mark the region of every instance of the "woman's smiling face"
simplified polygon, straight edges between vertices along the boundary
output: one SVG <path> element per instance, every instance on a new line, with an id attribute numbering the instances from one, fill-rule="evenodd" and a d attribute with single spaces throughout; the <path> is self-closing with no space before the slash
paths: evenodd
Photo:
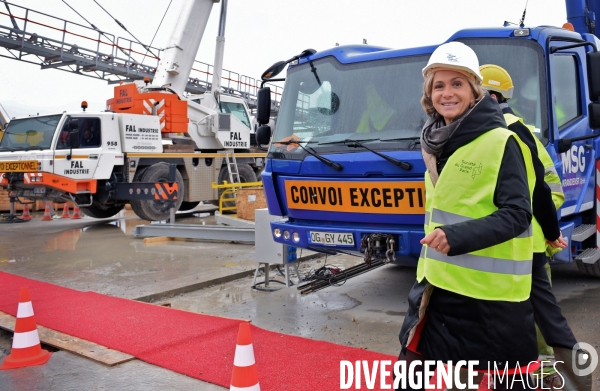
<path id="1" fill-rule="evenodd" d="M 431 97 L 433 105 L 436 110 L 444 119 L 447 125 L 451 123 L 467 110 L 474 102 L 474 95 L 467 77 L 461 73 L 453 70 L 437 70 L 434 75 L 432 86 Z"/>

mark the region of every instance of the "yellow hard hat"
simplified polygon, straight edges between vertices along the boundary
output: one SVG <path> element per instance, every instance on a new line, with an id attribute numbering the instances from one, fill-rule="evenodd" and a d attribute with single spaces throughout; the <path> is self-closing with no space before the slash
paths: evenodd
<path id="1" fill-rule="evenodd" d="M 502 94 L 504 98 L 512 98 L 514 87 L 512 80 L 508 72 L 503 68 L 497 65 L 489 64 L 485 64 L 480 67 L 480 72 L 483 78 L 482 85 L 483 89 L 496 91 Z"/>

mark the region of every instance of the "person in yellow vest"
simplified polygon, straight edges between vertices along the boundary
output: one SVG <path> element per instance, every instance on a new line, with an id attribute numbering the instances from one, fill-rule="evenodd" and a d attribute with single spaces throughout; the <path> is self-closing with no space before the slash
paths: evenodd
<path id="1" fill-rule="evenodd" d="M 368 84 L 365 88 L 365 92 L 367 107 L 362 115 L 356 133 L 365 133 L 382 131 L 390 119 L 396 112 L 378 93 L 373 84 Z"/>
<path id="2" fill-rule="evenodd" d="M 508 129 L 499 106 L 482 88 L 478 57 L 472 49 L 457 41 L 438 46 L 423 71 L 424 83 L 421 103 L 429 118 L 423 128 L 421 138 L 422 153 L 427 169 L 425 176 L 426 195 L 425 236 L 417 270 L 417 280 L 409 294 L 409 307 L 399 336 L 402 347 L 399 360 L 412 361 L 417 357 L 443 361 L 478 360 L 477 368 L 526 366 L 538 358 L 533 311 L 530 300 L 533 241 L 531 202 L 535 178 L 530 149 Z M 497 389 L 510 388 L 513 376 L 497 379 Z M 516 381 L 513 389 L 529 389 L 527 385 Z"/>
<path id="3" fill-rule="evenodd" d="M 533 135 L 533 126 L 526 125 L 523 120 L 515 115 L 508 103 L 513 95 L 514 85 L 509 73 L 503 68 L 497 65 L 487 64 L 481 66 L 480 71 L 483 78 L 482 86 L 489 92 L 490 96 L 497 100 L 502 110 L 509 130 L 513 131 L 529 148 L 532 154 L 534 166 L 536 173 L 536 183 L 533 196 L 533 217 L 539 222 L 541 230 L 534 231 L 534 255 L 533 259 L 531 300 L 536 321 L 536 327 L 539 353 L 543 355 L 553 355 L 553 350 L 549 345 L 572 349 L 577 341 L 564 316 L 551 289 L 550 276 L 550 270 L 546 254 L 553 254 L 567 245 L 560 235 L 558 246 L 553 242 L 546 239 L 545 235 L 556 236 L 558 227 L 557 216 L 556 212 L 565 201 L 560 179 L 550 156 L 538 138 Z M 557 379 L 558 374 L 548 380 Z"/>

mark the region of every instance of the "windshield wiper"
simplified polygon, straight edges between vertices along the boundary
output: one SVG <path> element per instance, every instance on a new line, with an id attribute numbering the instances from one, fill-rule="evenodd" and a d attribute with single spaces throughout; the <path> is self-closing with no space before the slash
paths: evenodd
<path id="1" fill-rule="evenodd" d="M 322 144 L 334 144 L 336 143 L 345 144 L 349 147 L 358 148 L 363 148 L 368 150 L 388 161 L 406 170 L 412 170 L 412 164 L 408 162 L 401 161 L 390 156 L 383 154 L 368 147 L 362 144 L 362 142 L 372 141 L 374 140 L 363 140 L 359 141 L 355 140 L 348 139 L 339 141 L 327 143 L 319 143 Z"/>
<path id="2" fill-rule="evenodd" d="M 334 168 L 335 170 L 340 171 L 343 169 L 343 165 L 339 163 L 330 160 L 320 155 L 315 151 L 311 148 L 303 146 L 301 143 L 307 143 L 310 141 L 303 141 L 291 139 L 292 140 L 285 140 L 274 142 L 274 144 L 280 144 L 287 145 L 294 144 L 300 147 L 309 154 L 313 156 L 328 166 Z"/>
<path id="3" fill-rule="evenodd" d="M 5 149 L 10 150 L 10 152 L 20 151 L 25 149 L 28 147 L 2 147 Z"/>
<path id="4" fill-rule="evenodd" d="M 379 140 L 383 142 L 392 141 L 420 141 L 420 136 L 414 136 L 412 137 L 403 137 L 397 138 L 379 139 Z"/>

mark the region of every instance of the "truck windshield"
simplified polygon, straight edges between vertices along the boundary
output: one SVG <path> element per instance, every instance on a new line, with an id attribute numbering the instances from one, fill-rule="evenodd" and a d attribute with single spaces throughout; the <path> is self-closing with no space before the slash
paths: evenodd
<path id="1" fill-rule="evenodd" d="M 545 85 L 546 74 L 543 62 L 543 52 L 539 44 L 531 40 L 515 38 L 500 38 L 479 39 L 461 39 L 460 41 L 471 47 L 477 54 L 480 64 L 494 64 L 505 68 L 510 75 L 514 86 L 513 97 L 507 101 L 517 116 L 523 118 L 525 123 L 534 127 L 534 134 L 546 145 L 548 140 L 548 120 Z"/>
<path id="2" fill-rule="evenodd" d="M 17 150 L 40 149 L 49 149 L 57 127 L 62 115 L 52 115 L 50 116 L 32 117 L 12 120 L 7 127 L 0 143 L 0 150 Z"/>
<path id="3" fill-rule="evenodd" d="M 223 113 L 229 113 L 233 115 L 245 125 L 251 129 L 250 120 L 243 104 L 234 102 L 230 102 L 220 101 L 220 111 Z"/>
<path id="4" fill-rule="evenodd" d="M 398 148 L 395 144 L 380 140 L 403 138 L 418 138 L 426 117 L 420 103 L 422 84 L 421 69 L 425 66 L 429 56 L 414 56 L 345 65 L 339 63 L 333 56 L 298 66 L 289 71 L 273 140 L 279 140 L 293 138 L 310 142 L 311 148 L 329 152 L 349 152 L 345 145 L 334 142 L 348 139 L 355 140 L 370 140 L 369 147 L 375 149 Z M 286 151 L 286 158 L 302 158 L 305 154 L 301 149 L 274 143 L 271 147 L 271 152 Z"/>
<path id="5" fill-rule="evenodd" d="M 333 56 L 300 65 L 289 70 L 273 140 L 295 139 L 310 142 L 310 147 L 322 153 L 347 153 L 350 149 L 343 143 L 335 142 L 345 140 L 368 141 L 368 147 L 377 150 L 395 150 L 411 147 L 414 143 L 400 143 L 391 141 L 419 137 L 426 118 L 420 103 L 423 80 L 421 70 L 427 63 L 429 55 L 423 55 L 363 62 L 346 65 L 339 63 Z M 546 77 L 541 47 L 535 41 L 511 38 L 480 38 L 460 40 L 473 48 L 478 55 L 481 64 L 496 64 L 505 68 L 511 75 L 515 88 L 513 98 L 508 102 L 516 114 L 524 119 L 526 124 L 533 125 L 536 135 L 546 145 L 548 131 L 544 81 Z M 270 150 L 271 158 L 302 159 L 307 155 L 303 150 L 292 145 L 272 143 Z"/>

